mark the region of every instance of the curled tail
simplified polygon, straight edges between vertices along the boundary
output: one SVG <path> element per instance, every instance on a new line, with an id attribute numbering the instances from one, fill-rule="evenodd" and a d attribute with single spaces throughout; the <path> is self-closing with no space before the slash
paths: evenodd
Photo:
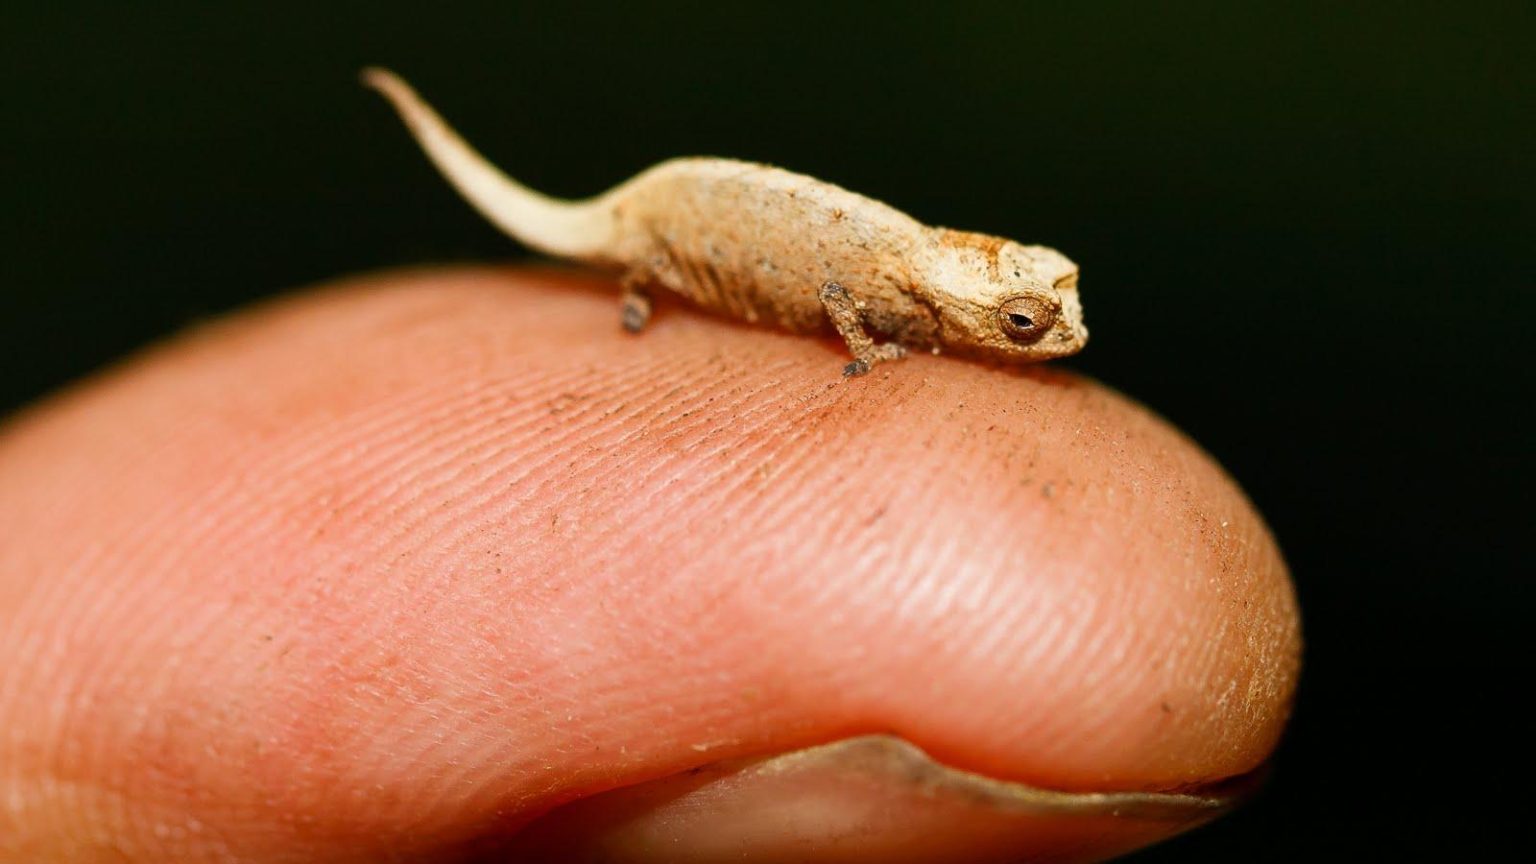
<path id="1" fill-rule="evenodd" d="M 612 245 L 613 221 L 607 207 L 594 202 L 568 202 L 539 194 L 506 176 L 459 136 L 404 80 L 383 68 L 365 68 L 361 80 L 389 100 L 427 155 L 443 174 L 476 209 L 505 232 L 533 248 L 558 257 L 585 259 L 599 258 Z"/>

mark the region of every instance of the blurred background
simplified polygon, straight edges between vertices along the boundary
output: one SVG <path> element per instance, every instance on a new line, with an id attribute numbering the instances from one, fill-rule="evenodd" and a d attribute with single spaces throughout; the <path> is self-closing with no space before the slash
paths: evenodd
<path id="1" fill-rule="evenodd" d="M 574 197 L 597 192 L 660 159 L 683 154 L 726 155 L 781 164 L 890 202 L 925 221 L 1054 245 L 1078 261 L 1093 344 L 1069 364 L 1151 405 L 1213 452 L 1267 514 L 1293 569 L 1306 618 L 1307 662 L 1295 720 L 1263 797 L 1213 827 L 1141 854 L 1135 861 L 1290 861 L 1322 854 L 1438 853 L 1462 859 L 1524 842 L 1525 776 L 1515 760 L 1532 727 L 1513 701 L 1531 687 L 1531 436 L 1533 291 L 1536 275 L 1536 3 L 1431 4 L 883 3 L 395 3 L 315 3 L 12 3 L 0 17 L 4 188 L 0 200 L 0 408 L 8 412 L 177 329 L 282 291 L 357 271 L 429 262 L 504 260 L 527 255 L 477 217 L 433 172 L 382 102 L 355 83 L 360 65 L 388 64 L 410 79 L 490 157 L 536 188 Z"/>

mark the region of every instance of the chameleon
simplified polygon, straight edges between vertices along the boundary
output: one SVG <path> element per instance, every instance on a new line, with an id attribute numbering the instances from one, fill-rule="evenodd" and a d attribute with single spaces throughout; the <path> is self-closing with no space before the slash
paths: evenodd
<path id="1" fill-rule="evenodd" d="M 466 142 L 409 84 L 390 71 L 372 67 L 362 71 L 362 82 L 386 97 L 428 157 L 466 200 L 499 229 L 538 252 L 616 274 L 621 290 L 620 325 L 638 334 L 651 318 L 654 293 L 664 289 L 708 311 L 749 322 L 771 324 L 798 335 L 840 335 L 853 359 L 843 369 L 844 376 L 864 375 L 875 365 L 920 349 L 1011 365 L 1076 354 L 1088 340 L 1077 288 L 1079 267 L 1054 249 L 972 232 L 927 226 L 891 206 L 814 178 L 767 165 L 724 158 L 686 157 L 664 161 L 593 198 L 572 202 L 543 195 L 508 177 Z"/>

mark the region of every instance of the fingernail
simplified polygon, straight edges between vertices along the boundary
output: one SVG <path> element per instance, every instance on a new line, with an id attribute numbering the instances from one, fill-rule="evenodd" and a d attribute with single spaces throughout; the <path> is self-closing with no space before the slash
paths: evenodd
<path id="1" fill-rule="evenodd" d="M 1004 782 L 941 765 L 910 743 L 891 736 L 866 736 L 766 758 L 720 762 L 646 784 L 611 791 L 564 806 L 533 823 L 493 856 L 497 860 L 585 862 L 839 862 L 866 860 L 912 864 L 920 862 L 1096 861 L 1122 854 L 1205 823 L 1235 806 L 1258 783 L 1255 776 L 1197 793 L 1067 793 Z"/>

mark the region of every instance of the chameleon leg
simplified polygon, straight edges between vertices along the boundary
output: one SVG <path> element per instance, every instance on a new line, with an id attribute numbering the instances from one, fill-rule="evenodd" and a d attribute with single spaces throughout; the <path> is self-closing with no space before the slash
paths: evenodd
<path id="1" fill-rule="evenodd" d="M 828 316 L 855 359 L 843 369 L 844 376 L 856 376 L 864 374 L 875 364 L 884 361 L 897 359 L 904 356 L 906 352 L 902 346 L 893 342 L 876 344 L 865 331 L 856 301 L 842 285 L 836 282 L 827 282 L 820 288 L 819 297 Z"/>
<path id="2" fill-rule="evenodd" d="M 621 281 L 623 292 L 621 300 L 621 320 L 623 328 L 632 333 L 639 333 L 650 319 L 652 311 L 652 299 L 645 287 L 645 280 L 639 276 L 627 275 Z"/>

